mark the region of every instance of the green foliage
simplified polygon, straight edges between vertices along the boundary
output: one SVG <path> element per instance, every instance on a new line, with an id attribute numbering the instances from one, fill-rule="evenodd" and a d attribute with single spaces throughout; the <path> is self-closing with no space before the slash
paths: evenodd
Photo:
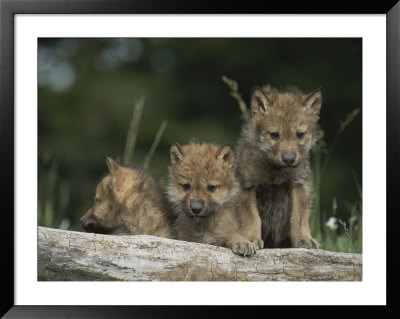
<path id="1" fill-rule="evenodd" d="M 58 172 L 58 163 L 52 159 L 51 154 L 47 154 L 39 159 L 39 165 L 43 166 L 45 173 L 39 178 L 38 193 L 38 225 L 53 228 L 68 229 L 71 221 L 67 218 L 65 213 L 67 208 L 70 196 L 70 187 L 68 183 L 60 180 Z"/>
<path id="2" fill-rule="evenodd" d="M 339 129 L 336 134 L 333 141 L 329 151 L 327 151 L 327 156 L 323 163 L 323 165 L 321 171 L 321 176 L 323 176 L 329 161 L 340 135 L 347 126 L 354 121 L 357 116 L 361 111 L 360 108 L 356 108 L 345 117 L 347 118 L 343 121 L 341 121 Z"/>
<path id="3" fill-rule="evenodd" d="M 328 163 L 333 153 L 337 142 L 344 129 L 355 120 L 360 111 L 358 108 L 348 114 L 345 120 L 341 122 L 332 144 L 328 151 L 323 132 L 321 130 L 321 137 L 312 150 L 313 176 L 314 203 L 310 220 L 310 226 L 312 235 L 320 242 L 323 249 L 337 251 L 362 253 L 362 207 L 361 202 L 362 198 L 361 187 L 357 180 L 353 169 L 352 170 L 355 181 L 354 187 L 358 189 L 359 198 L 354 200 L 354 204 L 348 209 L 346 215 L 349 221 L 349 230 L 344 221 L 336 218 L 337 208 L 337 203 L 336 198 L 332 198 L 332 216 L 327 219 L 326 211 L 321 205 L 321 185 L 325 182 L 324 175 L 325 171 L 328 167 Z M 338 221 L 342 229 L 339 231 L 336 223 Z M 329 223 L 331 217 L 335 222 Z"/>

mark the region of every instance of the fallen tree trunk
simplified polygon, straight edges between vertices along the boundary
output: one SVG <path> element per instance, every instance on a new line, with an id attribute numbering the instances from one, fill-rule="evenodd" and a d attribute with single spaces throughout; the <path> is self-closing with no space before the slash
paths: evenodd
<path id="1" fill-rule="evenodd" d="M 340 253 L 321 250 L 295 249 L 266 249 L 259 251 L 253 257 L 243 257 L 233 254 L 230 249 L 208 245 L 168 239 L 145 235 L 127 236 L 114 236 L 61 230 L 38 227 L 38 281 L 89 281 L 93 280 L 102 281 L 180 281 L 189 280 L 214 281 L 360 281 L 362 277 L 362 255 L 358 254 Z"/>

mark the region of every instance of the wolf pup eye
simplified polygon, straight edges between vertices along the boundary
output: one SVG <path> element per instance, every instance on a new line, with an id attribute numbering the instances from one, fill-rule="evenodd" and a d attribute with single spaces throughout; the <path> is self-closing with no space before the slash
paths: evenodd
<path id="1" fill-rule="evenodd" d="M 214 185 L 207 185 L 207 191 L 212 192 L 214 192 L 216 190 L 216 186 Z"/>
<path id="2" fill-rule="evenodd" d="M 182 188 L 186 191 L 190 190 L 191 187 L 190 184 L 186 183 L 187 184 L 182 184 Z"/>
<path id="3" fill-rule="evenodd" d="M 304 137 L 305 133 L 303 132 L 298 131 L 297 133 L 296 131 L 296 136 L 298 139 L 302 139 Z"/>
<path id="4" fill-rule="evenodd" d="M 100 199 L 99 198 L 95 198 L 95 203 L 100 203 Z"/>
<path id="5" fill-rule="evenodd" d="M 279 136 L 279 132 L 271 132 L 269 133 L 271 138 L 274 140 L 278 139 L 280 135 Z"/>

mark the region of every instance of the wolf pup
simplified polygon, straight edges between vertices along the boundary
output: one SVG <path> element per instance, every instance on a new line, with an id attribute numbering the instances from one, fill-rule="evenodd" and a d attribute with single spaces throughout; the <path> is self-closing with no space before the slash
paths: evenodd
<path id="1" fill-rule="evenodd" d="M 106 160 L 110 173 L 101 179 L 97 186 L 94 204 L 80 220 L 82 227 L 88 232 L 92 232 L 106 234 L 117 234 L 121 235 L 126 234 L 145 234 L 169 238 L 173 238 L 172 228 L 168 219 L 168 204 L 165 196 L 159 186 L 150 175 L 141 170 L 121 166 L 107 156 Z"/>
<path id="2" fill-rule="evenodd" d="M 251 107 L 252 115 L 250 120 L 243 128 L 238 144 L 238 159 L 235 171 L 236 176 L 240 182 L 242 190 L 241 203 L 241 210 L 258 210 L 262 225 L 262 236 L 265 248 L 301 247 L 306 248 L 319 248 L 319 243 L 311 237 L 309 223 L 311 200 L 309 155 L 310 149 L 318 138 L 318 128 L 317 123 L 322 101 L 322 94 L 320 88 L 308 94 L 303 94 L 298 88 L 289 88 L 282 90 L 272 89 L 267 92 L 256 86 L 251 92 Z"/>
<path id="3" fill-rule="evenodd" d="M 234 175 L 234 153 L 230 146 L 226 145 L 221 147 L 213 144 L 205 143 L 203 144 L 190 144 L 182 146 L 178 144 L 173 145 L 170 150 L 171 162 L 169 184 L 167 190 L 167 196 L 176 214 L 175 228 L 177 239 L 196 242 L 204 243 L 231 248 L 235 254 L 252 256 L 255 252 L 255 246 L 241 234 L 241 220 L 238 208 L 238 197 L 240 189 Z"/>

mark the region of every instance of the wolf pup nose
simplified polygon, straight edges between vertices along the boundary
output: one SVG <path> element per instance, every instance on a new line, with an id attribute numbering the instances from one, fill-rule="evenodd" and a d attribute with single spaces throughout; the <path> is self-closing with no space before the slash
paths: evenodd
<path id="1" fill-rule="evenodd" d="M 190 210 L 195 214 L 199 214 L 203 211 L 204 205 L 204 201 L 202 200 L 191 200 L 190 203 Z"/>
<path id="2" fill-rule="evenodd" d="M 88 227 L 91 223 L 88 219 L 87 215 L 83 216 L 82 216 L 79 221 L 82 227 L 83 227 L 86 231 Z"/>
<path id="3" fill-rule="evenodd" d="M 285 152 L 283 153 L 282 154 L 282 160 L 286 165 L 290 166 L 295 162 L 296 158 L 296 153 L 292 152 Z"/>
<path id="4" fill-rule="evenodd" d="M 99 228 L 96 222 L 94 221 L 89 220 L 85 220 L 81 218 L 80 221 L 82 227 L 85 231 L 90 233 L 94 232 Z"/>

